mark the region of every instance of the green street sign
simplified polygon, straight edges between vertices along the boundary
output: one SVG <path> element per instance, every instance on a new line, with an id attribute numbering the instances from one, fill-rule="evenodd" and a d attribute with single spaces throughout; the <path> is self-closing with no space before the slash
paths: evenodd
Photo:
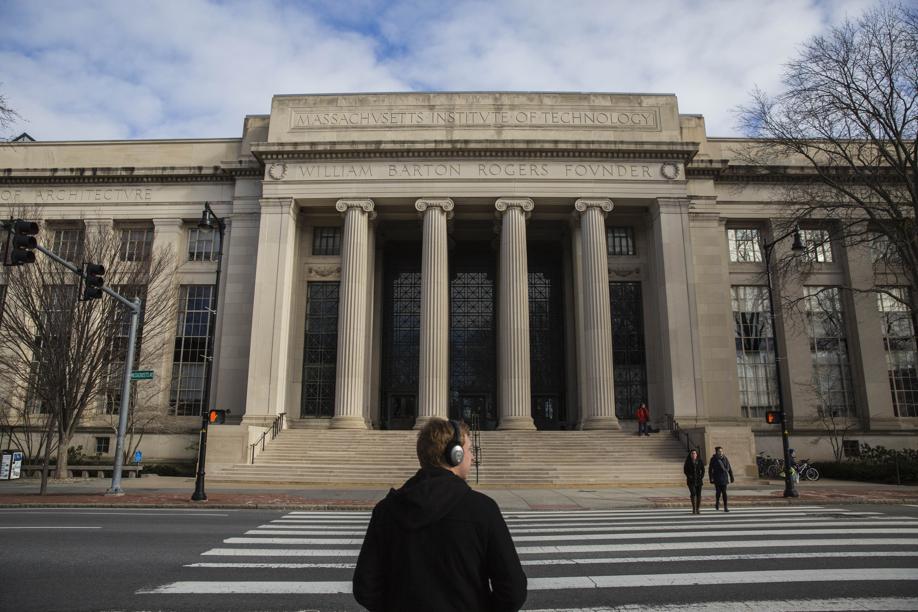
<path id="1" fill-rule="evenodd" d="M 154 370 L 136 370 L 131 372 L 131 380 L 150 380 L 154 378 Z"/>

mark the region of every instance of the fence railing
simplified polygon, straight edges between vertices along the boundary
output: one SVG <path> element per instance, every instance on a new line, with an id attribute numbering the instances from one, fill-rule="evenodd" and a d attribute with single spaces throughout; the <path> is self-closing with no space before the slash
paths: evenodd
<path id="1" fill-rule="evenodd" d="M 472 436 L 472 447 L 474 455 L 475 477 L 476 484 L 479 484 L 479 470 L 482 460 L 482 456 L 480 440 L 480 421 L 478 415 L 473 415 L 469 422 L 469 426 Z"/>
<path id="2" fill-rule="evenodd" d="M 273 440 L 284 427 L 285 413 L 279 413 L 272 424 L 261 436 L 256 442 L 250 445 L 250 464 L 254 464 L 256 449 L 260 444 L 261 448 L 260 451 L 264 452 L 267 441 Z M 270 440 L 267 439 L 268 434 L 270 434 Z"/>
<path id="3" fill-rule="evenodd" d="M 681 428 L 676 420 L 669 416 L 667 420 L 671 420 L 671 430 L 673 437 L 685 446 L 687 452 L 698 448 L 694 443 L 689 433 Z"/>

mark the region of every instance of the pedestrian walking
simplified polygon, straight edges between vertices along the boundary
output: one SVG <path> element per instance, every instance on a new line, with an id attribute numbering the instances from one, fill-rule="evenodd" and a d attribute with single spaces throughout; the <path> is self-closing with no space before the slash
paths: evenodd
<path id="1" fill-rule="evenodd" d="M 708 466 L 710 482 L 715 485 L 715 510 L 719 510 L 721 496 L 723 499 L 724 511 L 729 512 L 728 506 L 727 489 L 727 485 L 734 482 L 734 477 L 729 460 L 725 455 L 722 447 L 717 446 Z"/>
<path id="2" fill-rule="evenodd" d="M 649 411 L 645 403 L 641 403 L 635 414 L 638 422 L 638 435 L 642 435 L 649 436 L 648 428 L 649 416 Z"/>
<path id="3" fill-rule="evenodd" d="M 700 502 L 705 472 L 705 466 L 697 450 L 692 449 L 686 459 L 684 465 L 684 472 L 686 476 L 686 482 L 689 489 L 693 514 L 700 514 Z"/>
<path id="4" fill-rule="evenodd" d="M 393 490 L 374 508 L 353 576 L 353 593 L 356 601 L 371 611 L 463 611 L 474 610 L 515 611 L 521 608 L 527 597 L 527 581 L 508 528 L 496 503 L 489 497 L 470 488 L 466 481 L 474 458 L 466 423 L 432 418 L 419 432 L 416 449 L 420 465 L 418 472 L 397 490 Z"/>

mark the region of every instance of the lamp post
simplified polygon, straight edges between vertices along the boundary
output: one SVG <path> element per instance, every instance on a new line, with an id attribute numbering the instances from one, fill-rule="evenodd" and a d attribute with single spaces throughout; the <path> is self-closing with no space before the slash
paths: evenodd
<path id="1" fill-rule="evenodd" d="M 791 462 L 786 413 L 784 409 L 780 367 L 778 367 L 778 361 L 779 352 L 777 342 L 778 334 L 776 330 L 771 267 L 771 256 L 774 248 L 779 242 L 792 235 L 794 236 L 792 247 L 792 251 L 799 253 L 805 250 L 800 234 L 799 226 L 795 226 L 792 230 L 769 242 L 762 241 L 762 246 L 765 262 L 769 301 L 769 305 L 773 337 L 775 344 L 776 377 L 778 397 L 781 418 L 780 422 L 782 433 L 782 444 L 783 448 L 785 484 L 784 497 L 799 497 L 791 472 Z"/>
<path id="2" fill-rule="evenodd" d="M 205 357 L 205 373 L 201 414 L 202 418 L 199 439 L 199 447 L 195 488 L 191 501 L 207 501 L 205 490 L 205 467 L 207 434 L 208 430 L 211 394 L 211 385 L 215 336 L 215 326 L 219 293 L 222 258 L 225 230 L 224 220 L 215 214 L 208 202 L 205 201 L 201 219 L 198 224 L 199 228 L 213 231 L 215 224 L 219 235 L 219 242 L 216 253 L 216 270 L 213 300 L 208 325 L 208 348 Z"/>

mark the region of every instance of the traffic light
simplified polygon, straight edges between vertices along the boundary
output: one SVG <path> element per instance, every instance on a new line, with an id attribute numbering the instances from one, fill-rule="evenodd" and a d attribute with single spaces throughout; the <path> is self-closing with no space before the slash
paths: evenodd
<path id="1" fill-rule="evenodd" d="M 100 264 L 84 263 L 83 268 L 83 290 L 82 301 L 88 301 L 101 298 L 103 294 L 102 287 L 104 283 L 102 276 L 105 272 L 104 266 Z"/>
<path id="2" fill-rule="evenodd" d="M 782 420 L 782 411 L 767 411 L 765 417 L 766 423 L 771 424 L 780 424 Z"/>
<path id="3" fill-rule="evenodd" d="M 8 227 L 9 233 L 7 247 L 7 255 L 4 265 L 11 266 L 34 263 L 36 254 L 32 251 L 37 247 L 37 241 L 34 236 L 38 233 L 39 227 L 37 223 L 18 219 L 11 222 Z"/>
<path id="4" fill-rule="evenodd" d="M 225 422 L 227 410 L 210 410 L 208 414 L 208 422 L 211 424 L 222 424 Z"/>

